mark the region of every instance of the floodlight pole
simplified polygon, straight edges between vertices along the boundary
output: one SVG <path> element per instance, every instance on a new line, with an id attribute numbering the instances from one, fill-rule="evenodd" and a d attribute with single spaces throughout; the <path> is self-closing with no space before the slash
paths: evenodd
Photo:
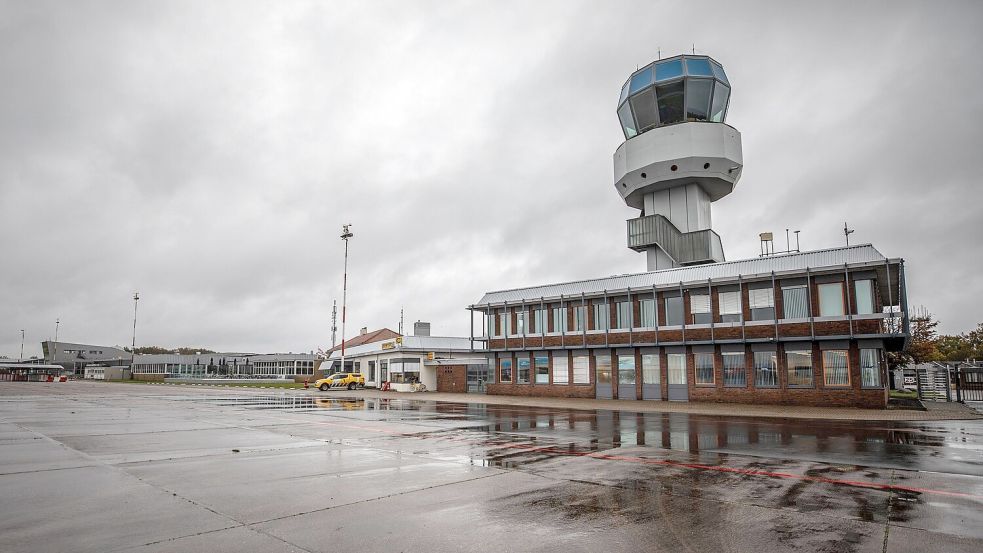
<path id="1" fill-rule="evenodd" d="M 354 236 L 350 229 L 351 224 L 344 224 L 342 233 L 340 237 L 345 243 L 344 265 L 343 278 L 343 295 L 342 318 L 341 351 L 341 361 L 340 372 L 345 372 L 345 361 L 346 319 L 347 282 L 347 273 L 348 245 L 349 239 Z"/>
<path id="2" fill-rule="evenodd" d="M 22 336 L 21 343 L 20 354 L 19 363 L 23 363 L 24 339 L 25 341 L 25 331 L 26 330 L 22 329 L 20 331 Z"/>
<path id="3" fill-rule="evenodd" d="M 59 329 L 60 319 L 56 318 L 56 325 L 52 356 L 52 364 L 57 364 L 57 355 L 58 333 Z"/>
<path id="4" fill-rule="evenodd" d="M 137 307 L 139 299 L 138 292 L 135 292 L 133 297 L 134 303 L 133 333 L 132 337 L 131 348 L 131 354 L 135 356 L 135 337 L 137 321 Z"/>

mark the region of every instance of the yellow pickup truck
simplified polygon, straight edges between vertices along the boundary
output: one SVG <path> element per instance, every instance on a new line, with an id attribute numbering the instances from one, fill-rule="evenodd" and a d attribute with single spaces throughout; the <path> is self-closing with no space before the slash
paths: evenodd
<path id="1" fill-rule="evenodd" d="M 352 390 L 365 387 L 365 378 L 361 373 L 339 372 L 328 376 L 315 382 L 315 387 L 322 391 L 326 391 L 332 388 L 345 388 Z"/>

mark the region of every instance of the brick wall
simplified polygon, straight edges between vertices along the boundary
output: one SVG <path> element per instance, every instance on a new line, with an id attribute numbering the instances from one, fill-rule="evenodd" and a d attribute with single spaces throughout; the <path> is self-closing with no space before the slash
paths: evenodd
<path id="1" fill-rule="evenodd" d="M 467 392 L 467 382 L 466 367 L 463 365 L 443 365 L 436 367 L 437 379 L 437 392 Z"/>

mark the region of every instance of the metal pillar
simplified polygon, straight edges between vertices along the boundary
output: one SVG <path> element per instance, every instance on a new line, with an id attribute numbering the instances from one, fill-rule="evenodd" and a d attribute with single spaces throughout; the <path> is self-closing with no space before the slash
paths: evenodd
<path id="1" fill-rule="evenodd" d="M 343 296 L 342 319 L 341 354 L 341 362 L 340 371 L 345 373 L 345 365 L 346 315 L 347 285 L 347 271 L 348 249 L 349 239 L 354 236 L 350 229 L 351 224 L 344 224 L 343 231 L 340 237 L 345 242 L 343 280 Z"/>

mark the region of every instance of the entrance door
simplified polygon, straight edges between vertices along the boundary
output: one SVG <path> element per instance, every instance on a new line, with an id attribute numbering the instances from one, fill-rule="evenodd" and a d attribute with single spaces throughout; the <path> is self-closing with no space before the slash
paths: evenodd
<path id="1" fill-rule="evenodd" d="M 643 353 L 641 357 L 642 359 L 642 389 L 643 399 L 648 400 L 662 400 L 661 387 L 661 370 L 659 353 Z"/>
<path id="2" fill-rule="evenodd" d="M 634 355 L 618 355 L 618 399 L 627 400 L 633 400 L 637 399 L 636 392 L 636 383 L 635 360 Z"/>
<path id="3" fill-rule="evenodd" d="M 596 399 L 613 399 L 612 380 L 612 361 L 610 355 L 595 355 L 596 387 Z"/>
<path id="4" fill-rule="evenodd" d="M 485 393 L 485 385 L 487 381 L 487 377 L 488 369 L 487 365 L 466 365 L 467 377 L 467 393 Z"/>
<path id="5" fill-rule="evenodd" d="M 678 401 L 688 401 L 688 392 L 686 366 L 686 354 L 667 354 L 668 368 L 668 399 Z"/>

